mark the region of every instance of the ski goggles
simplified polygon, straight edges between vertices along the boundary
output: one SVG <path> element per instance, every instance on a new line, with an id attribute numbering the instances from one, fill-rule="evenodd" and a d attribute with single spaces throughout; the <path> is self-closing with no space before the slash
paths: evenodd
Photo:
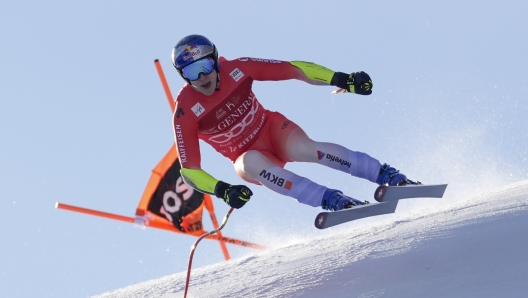
<path id="1" fill-rule="evenodd" d="M 209 57 L 208 57 L 201 59 L 194 62 L 182 68 L 182 72 L 185 77 L 191 81 L 198 80 L 201 73 L 205 75 L 207 75 L 211 73 L 214 69 L 214 64 L 215 64 L 213 59 Z"/>

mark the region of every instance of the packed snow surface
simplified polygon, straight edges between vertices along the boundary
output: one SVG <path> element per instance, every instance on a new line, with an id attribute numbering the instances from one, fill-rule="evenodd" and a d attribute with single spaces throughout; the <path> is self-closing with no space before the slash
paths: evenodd
<path id="1" fill-rule="evenodd" d="M 502 188 L 473 196 L 460 198 L 448 203 L 401 214 L 385 219 L 362 225 L 355 225 L 353 229 L 335 232 L 329 230 L 328 237 L 304 240 L 300 243 L 256 253 L 249 256 L 201 268 L 193 268 L 188 297 L 351 297 L 366 298 L 389 297 L 528 297 L 528 255 L 526 251 L 528 243 L 528 181 L 522 181 Z M 95 296 L 99 298 L 108 297 L 183 297 L 186 271 Z"/>

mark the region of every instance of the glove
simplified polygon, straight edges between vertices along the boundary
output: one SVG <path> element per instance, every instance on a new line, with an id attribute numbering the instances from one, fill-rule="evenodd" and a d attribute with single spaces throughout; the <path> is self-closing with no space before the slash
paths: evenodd
<path id="1" fill-rule="evenodd" d="M 251 190 L 247 187 L 243 185 L 231 185 L 221 181 L 219 181 L 215 187 L 215 195 L 219 198 L 223 200 L 230 206 L 234 208 L 238 209 L 244 206 L 244 204 L 248 202 L 253 194 Z"/>
<path id="2" fill-rule="evenodd" d="M 349 75 L 341 72 L 336 72 L 332 78 L 331 85 L 344 89 L 346 93 L 347 92 L 359 94 L 364 95 L 370 95 L 372 92 L 373 83 L 369 75 L 362 71 L 354 72 Z"/>

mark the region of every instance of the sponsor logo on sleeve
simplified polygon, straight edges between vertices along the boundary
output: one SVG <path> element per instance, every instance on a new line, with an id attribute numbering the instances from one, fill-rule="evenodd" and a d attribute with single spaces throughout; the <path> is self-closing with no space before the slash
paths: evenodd
<path id="1" fill-rule="evenodd" d="M 255 58 L 245 57 L 241 57 L 243 58 L 238 58 L 239 61 L 244 62 L 248 61 L 249 60 L 256 62 L 273 63 L 274 63 L 278 64 L 282 62 L 280 60 L 266 59 Z"/>
<path id="2" fill-rule="evenodd" d="M 272 63 L 276 63 L 278 64 L 282 62 L 278 60 L 268 59 L 252 58 L 250 58 L 252 62 L 253 61 L 258 62 Z"/>
<path id="3" fill-rule="evenodd" d="M 187 161 L 186 158 L 186 153 L 181 126 L 182 125 L 176 125 L 175 127 L 176 141 L 177 143 L 180 160 L 183 163 Z"/>
<path id="4" fill-rule="evenodd" d="M 244 75 L 240 69 L 236 68 L 230 73 L 230 75 L 237 83 L 243 76 L 244 78 Z"/>
<path id="5" fill-rule="evenodd" d="M 191 109 L 197 117 L 201 115 L 201 114 L 206 111 L 205 110 L 202 105 L 199 102 L 195 104 Z"/>
<path id="6" fill-rule="evenodd" d="M 185 114 L 183 110 L 183 108 L 178 108 L 176 114 L 176 118 L 181 118 L 179 117 Z"/>

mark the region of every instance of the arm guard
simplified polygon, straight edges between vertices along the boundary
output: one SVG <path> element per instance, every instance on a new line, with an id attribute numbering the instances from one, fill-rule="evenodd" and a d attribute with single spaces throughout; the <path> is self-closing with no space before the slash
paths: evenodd
<path id="1" fill-rule="evenodd" d="M 185 183 L 197 190 L 203 193 L 212 194 L 210 195 L 215 195 L 215 187 L 219 181 L 204 171 L 200 169 L 195 169 L 181 168 L 180 172 Z"/>
<path id="2" fill-rule="evenodd" d="M 335 72 L 323 66 L 314 63 L 301 61 L 291 61 L 290 64 L 298 68 L 310 79 L 316 81 L 325 83 L 329 85 L 331 84 L 333 76 L 334 76 Z"/>

